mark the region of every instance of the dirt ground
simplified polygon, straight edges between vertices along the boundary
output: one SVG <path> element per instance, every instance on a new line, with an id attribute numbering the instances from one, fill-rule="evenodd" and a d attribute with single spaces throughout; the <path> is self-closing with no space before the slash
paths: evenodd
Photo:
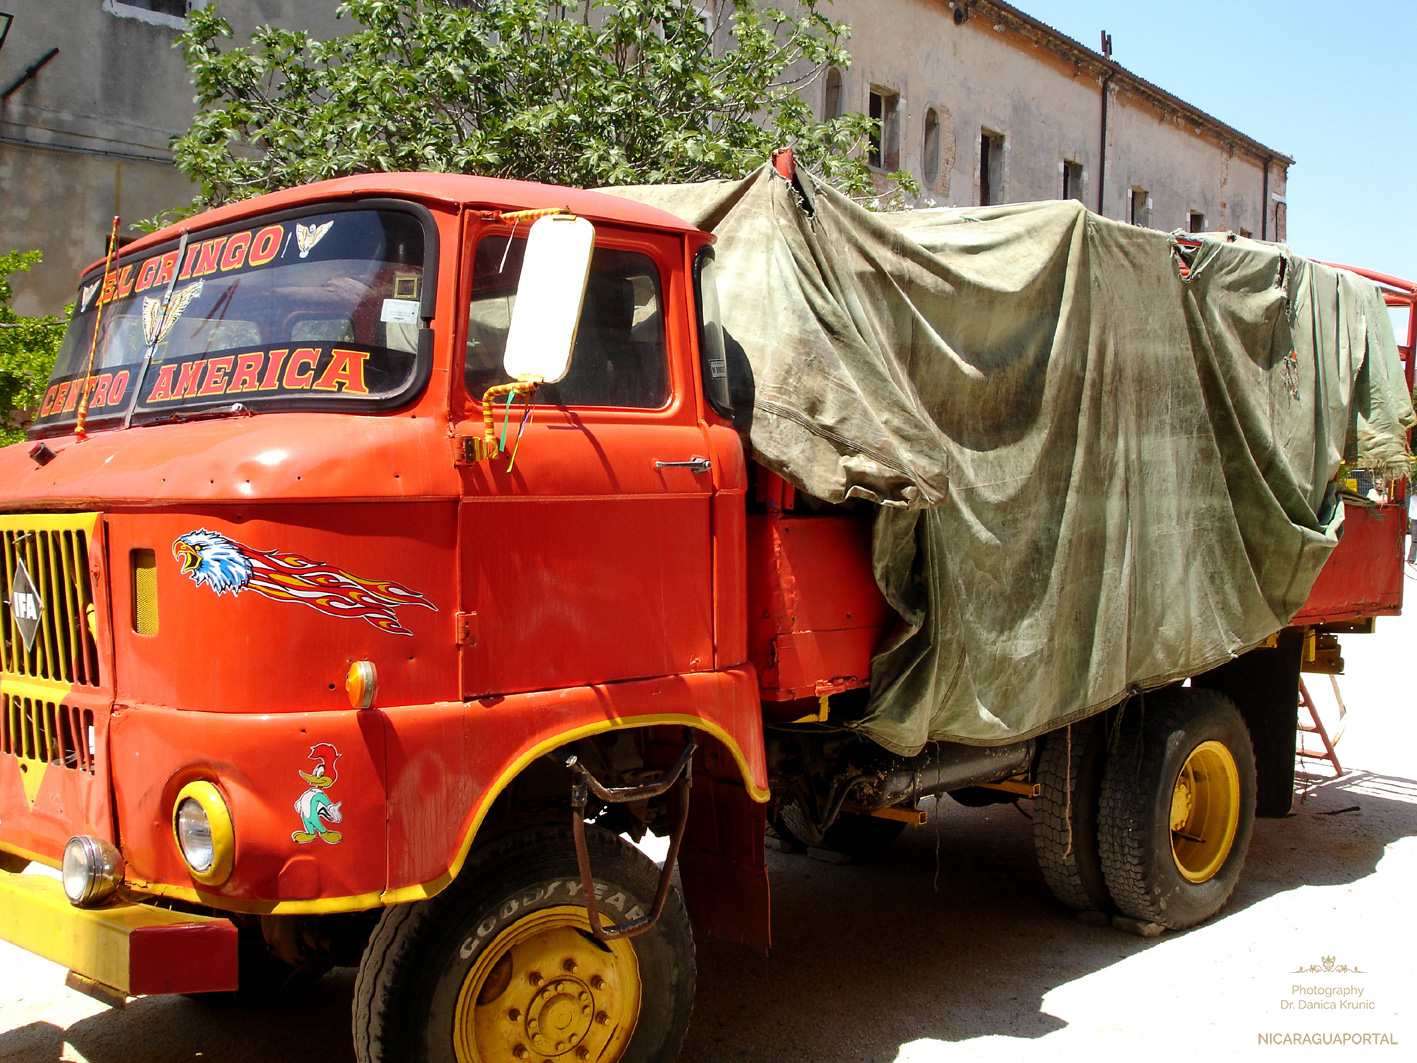
<path id="1" fill-rule="evenodd" d="M 1259 820 L 1244 877 L 1222 917 L 1188 932 L 1149 938 L 1080 922 L 1051 898 L 1034 863 L 1026 804 L 971 811 L 945 799 L 929 825 L 914 829 L 872 863 L 838 867 L 803 856 L 772 854 L 774 949 L 769 957 L 707 939 L 699 943 L 699 997 L 682 1063 L 846 1063 L 906 1063 L 1024 1057 L 1110 1060 L 1137 1054 L 1159 1059 L 1409 1059 L 1417 1042 L 1417 936 L 1405 911 L 1417 873 L 1417 697 L 1411 665 L 1417 650 L 1417 608 L 1408 616 L 1381 620 L 1376 636 L 1344 638 L 1348 673 L 1339 683 L 1350 712 L 1339 752 L 1348 772 L 1340 781 L 1317 781 L 1287 821 Z M 149 997 L 116 1012 L 65 988 L 61 968 L 0 944 L 0 1060 L 16 1063 L 194 1061 L 205 1063 L 343 1063 L 354 1058 L 348 1029 L 353 972 L 332 973 L 307 995 L 260 1011 Z M 1337 715 L 1327 678 L 1311 675 L 1313 694 L 1331 723 Z M 1408 577 L 1408 602 L 1417 602 L 1417 579 Z"/>

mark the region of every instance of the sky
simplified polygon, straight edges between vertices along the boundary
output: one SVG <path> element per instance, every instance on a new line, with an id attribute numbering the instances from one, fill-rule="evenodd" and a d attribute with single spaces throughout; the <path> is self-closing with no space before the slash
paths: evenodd
<path id="1" fill-rule="evenodd" d="M 1114 61 L 1262 143 L 1296 159 L 1288 174 L 1288 242 L 1298 254 L 1363 267 L 1417 281 L 1417 0 L 1009 0 L 1014 6 L 1096 51 L 1102 29 L 1112 35 Z"/>

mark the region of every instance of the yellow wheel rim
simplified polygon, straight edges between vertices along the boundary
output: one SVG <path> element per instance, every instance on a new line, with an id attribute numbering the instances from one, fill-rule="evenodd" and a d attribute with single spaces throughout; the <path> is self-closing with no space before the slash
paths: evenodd
<path id="1" fill-rule="evenodd" d="M 1176 866 L 1185 879 L 1193 883 L 1205 883 L 1218 872 L 1229 855 L 1237 832 L 1240 812 L 1240 782 L 1238 769 L 1230 751 L 1223 743 L 1211 740 L 1200 744 L 1188 757 L 1182 767 L 1173 790 L 1170 815 L 1171 844 Z"/>
<path id="2" fill-rule="evenodd" d="M 505 929 L 479 957 L 461 986 L 454 1018 L 454 1046 L 457 1063 L 537 1063 L 548 1061 L 612 1063 L 621 1059 L 633 1033 L 640 1010 L 641 986 L 637 957 L 632 942 L 616 939 L 603 948 L 588 936 L 589 924 L 584 907 L 563 906 L 536 910 Z"/>

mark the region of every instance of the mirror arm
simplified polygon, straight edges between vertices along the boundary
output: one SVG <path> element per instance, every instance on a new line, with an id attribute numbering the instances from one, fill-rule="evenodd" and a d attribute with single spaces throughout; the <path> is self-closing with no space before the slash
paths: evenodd
<path id="1" fill-rule="evenodd" d="M 495 420 L 497 401 L 509 395 L 521 395 L 529 401 L 543 381 L 539 377 L 524 376 L 513 382 L 494 386 L 486 390 L 482 398 L 484 432 L 481 440 L 469 440 L 472 461 L 487 460 L 500 454 L 503 448 L 496 435 Z"/>

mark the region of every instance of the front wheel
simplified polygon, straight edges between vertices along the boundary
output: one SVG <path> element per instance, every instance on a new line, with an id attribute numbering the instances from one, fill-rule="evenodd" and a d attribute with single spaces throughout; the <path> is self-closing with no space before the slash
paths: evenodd
<path id="1" fill-rule="evenodd" d="M 360 1063 L 524 1063 L 590 1061 L 601 1063 L 671 1063 L 687 1030 L 695 986 L 694 947 L 685 909 L 677 890 L 671 892 L 657 926 L 636 938 L 598 942 L 590 933 L 570 827 L 542 827 L 507 836 L 471 858 L 455 881 L 433 899 L 385 911 L 361 963 L 355 994 L 354 1041 Z M 592 827 L 586 831 L 599 905 L 605 922 L 634 919 L 652 907 L 660 869 L 621 838 Z"/>
<path id="2" fill-rule="evenodd" d="M 1215 692 L 1192 688 L 1169 690 L 1134 700 L 1123 713 L 1102 781 L 1098 831 L 1103 872 L 1111 898 L 1125 915 L 1175 929 L 1193 926 L 1218 912 L 1233 891 L 1243 866 L 1253 827 L 1256 797 L 1256 770 L 1249 733 L 1233 701 Z"/>

